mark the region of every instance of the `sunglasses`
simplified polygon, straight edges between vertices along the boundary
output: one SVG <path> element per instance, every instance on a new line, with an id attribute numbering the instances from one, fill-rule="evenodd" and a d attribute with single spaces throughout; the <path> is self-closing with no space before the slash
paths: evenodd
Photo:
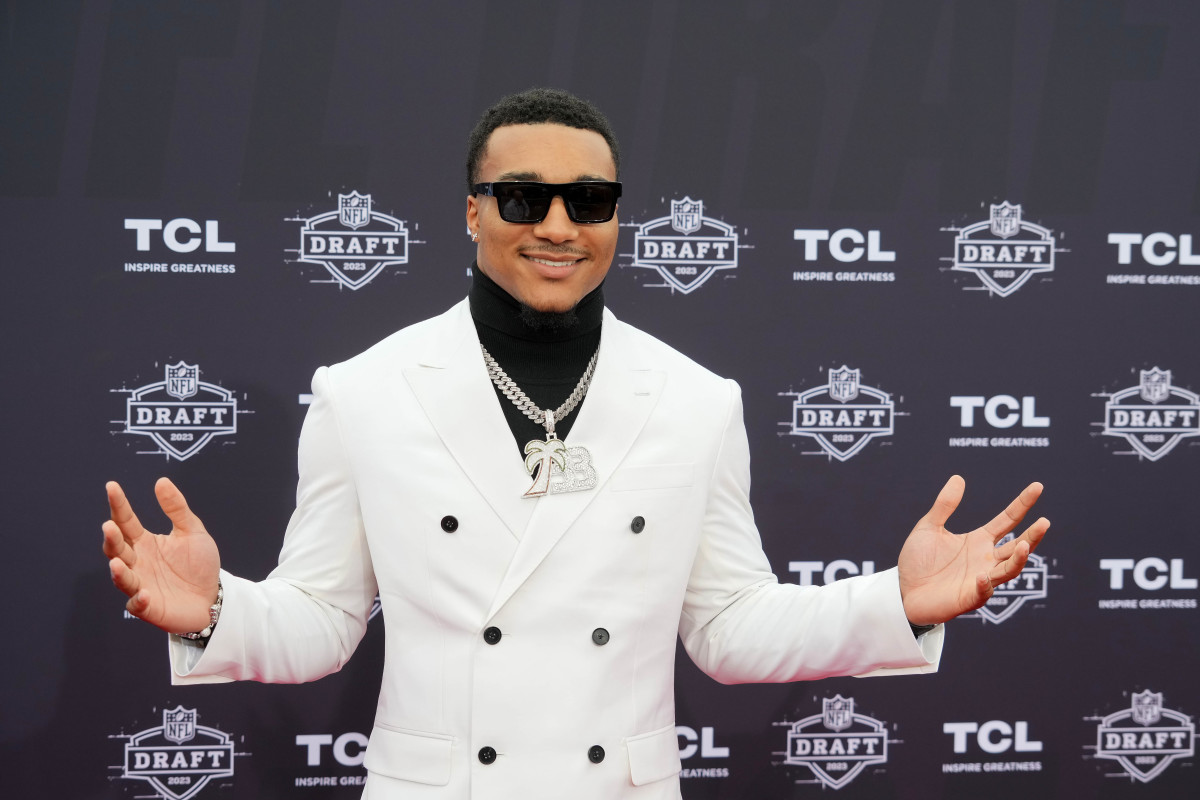
<path id="1" fill-rule="evenodd" d="M 558 184 L 520 181 L 506 181 L 474 184 L 473 193 L 496 197 L 501 218 L 506 222 L 529 224 L 545 220 L 555 195 L 562 197 L 568 217 L 574 222 L 587 224 L 607 222 L 613 218 L 622 188 L 621 182 L 585 181 Z"/>

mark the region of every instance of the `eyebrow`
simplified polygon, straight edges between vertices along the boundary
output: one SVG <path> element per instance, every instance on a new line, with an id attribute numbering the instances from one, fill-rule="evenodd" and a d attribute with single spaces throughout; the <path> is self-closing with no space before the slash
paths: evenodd
<path id="1" fill-rule="evenodd" d="M 495 178 L 494 182 L 520 181 L 531 182 L 545 182 L 543 177 L 540 173 L 532 171 L 515 171 L 504 173 Z M 583 181 L 601 181 L 605 182 L 610 179 L 604 177 L 590 174 L 582 174 L 575 177 L 572 182 Z"/>

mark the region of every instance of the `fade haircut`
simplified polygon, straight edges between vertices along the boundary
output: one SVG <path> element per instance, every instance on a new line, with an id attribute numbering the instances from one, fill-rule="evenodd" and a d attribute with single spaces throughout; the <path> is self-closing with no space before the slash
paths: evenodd
<path id="1" fill-rule="evenodd" d="M 478 182 L 477 174 L 480 162 L 490 136 L 497 128 L 510 125 L 550 123 L 596 132 L 604 138 L 610 150 L 618 176 L 620 168 L 619 146 L 611 125 L 603 113 L 592 104 L 565 91 L 546 88 L 534 88 L 504 97 L 482 115 L 469 137 L 466 169 L 468 194 L 472 193 L 474 184 Z"/>

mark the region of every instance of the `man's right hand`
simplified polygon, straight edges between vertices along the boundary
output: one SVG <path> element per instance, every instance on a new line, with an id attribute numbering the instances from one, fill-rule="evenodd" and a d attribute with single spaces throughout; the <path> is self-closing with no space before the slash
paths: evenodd
<path id="1" fill-rule="evenodd" d="M 106 483 L 111 519 L 103 524 L 103 551 L 108 558 L 113 583 L 130 598 L 125 606 L 130 613 L 168 632 L 177 633 L 200 631 L 209 625 L 209 607 L 217 601 L 220 561 L 217 545 L 198 518 L 191 512 L 183 495 L 168 478 L 160 478 L 155 484 L 155 493 L 161 507 L 174 525 L 169 535 L 159 535 L 148 532 L 138 520 L 117 482 Z"/>

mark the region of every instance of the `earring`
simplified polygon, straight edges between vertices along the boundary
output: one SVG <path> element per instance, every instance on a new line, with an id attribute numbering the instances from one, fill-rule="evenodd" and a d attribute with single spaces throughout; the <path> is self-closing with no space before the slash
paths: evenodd
<path id="1" fill-rule="evenodd" d="M 472 232 L 471 237 L 471 241 L 474 242 L 478 242 L 479 238 L 479 236 L 478 232 Z"/>

